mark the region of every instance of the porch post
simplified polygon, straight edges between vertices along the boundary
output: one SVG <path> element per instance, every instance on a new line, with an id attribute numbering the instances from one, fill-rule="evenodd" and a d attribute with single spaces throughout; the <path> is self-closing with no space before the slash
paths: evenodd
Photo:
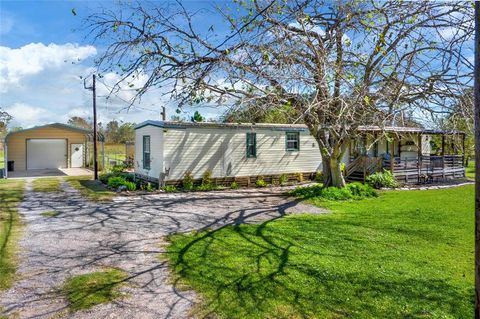
<path id="1" fill-rule="evenodd" d="M 393 175 L 394 169 L 394 146 L 395 138 L 393 135 L 392 142 L 390 144 L 390 169 Z"/>
<path id="2" fill-rule="evenodd" d="M 418 133 L 417 139 L 418 137 L 417 144 L 418 142 L 417 148 L 418 154 L 417 152 L 417 157 L 418 177 L 418 182 L 420 182 L 420 177 L 422 170 L 422 158 L 423 154 L 422 149 L 422 134 L 420 133 Z"/>
<path id="3" fill-rule="evenodd" d="M 445 154 L 445 136 L 442 132 L 442 145 L 441 156 L 444 156 Z"/>

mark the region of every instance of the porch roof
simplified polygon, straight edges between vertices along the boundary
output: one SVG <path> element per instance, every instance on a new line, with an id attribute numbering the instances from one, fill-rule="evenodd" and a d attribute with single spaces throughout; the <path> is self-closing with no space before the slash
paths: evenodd
<path id="1" fill-rule="evenodd" d="M 416 127 L 410 127 L 388 126 L 383 127 L 377 126 L 359 126 L 359 131 L 372 132 L 380 132 L 403 133 L 413 133 L 422 134 L 455 135 L 466 134 L 462 131 L 452 130 L 448 130 L 428 129 Z"/>

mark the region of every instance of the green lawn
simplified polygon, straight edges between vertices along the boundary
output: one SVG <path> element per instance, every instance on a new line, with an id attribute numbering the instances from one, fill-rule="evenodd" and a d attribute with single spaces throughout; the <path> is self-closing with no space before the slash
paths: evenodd
<path id="1" fill-rule="evenodd" d="M 47 178 L 38 178 L 34 180 L 33 179 L 32 186 L 33 190 L 37 192 L 57 192 L 61 190 L 60 185 L 61 180 L 58 178 L 53 177 L 49 177 Z"/>
<path id="2" fill-rule="evenodd" d="M 422 191 L 391 191 L 382 193 L 379 197 L 357 201 L 322 203 L 333 212 L 323 215 L 294 215 L 257 225 L 228 226 L 218 230 L 174 235 L 169 238 L 168 256 L 180 287 L 189 287 L 200 293 L 203 303 L 194 311 L 196 315 L 226 318 L 472 318 L 474 302 L 474 219 L 473 185 L 458 188 Z"/>
<path id="3" fill-rule="evenodd" d="M 70 185 L 80 191 L 82 195 L 93 201 L 110 201 L 115 195 L 115 193 L 107 189 L 101 182 L 93 180 L 91 176 L 69 176 L 64 179 L 71 184 Z"/>
<path id="4" fill-rule="evenodd" d="M 469 161 L 469 163 L 467 167 L 466 168 L 466 177 L 470 179 L 475 179 L 475 161 L 471 160 L 473 161 Z"/>
<path id="5" fill-rule="evenodd" d="M 122 296 L 118 291 L 118 287 L 122 284 L 127 277 L 125 272 L 115 269 L 110 269 L 104 271 L 89 273 L 76 276 L 67 279 L 63 287 L 64 294 L 69 302 L 69 305 L 72 310 L 88 309 L 98 304 L 110 302 Z"/>
<path id="6" fill-rule="evenodd" d="M 12 284 L 16 268 L 17 241 L 20 234 L 21 226 L 22 224 L 17 209 L 18 203 L 23 199 L 24 185 L 24 181 L 18 179 L 10 180 L 0 179 L 0 290 L 9 288 Z"/>

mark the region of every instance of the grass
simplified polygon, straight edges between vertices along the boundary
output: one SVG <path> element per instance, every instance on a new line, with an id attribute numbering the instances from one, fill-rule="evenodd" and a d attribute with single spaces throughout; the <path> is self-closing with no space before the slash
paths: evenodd
<path id="1" fill-rule="evenodd" d="M 470 162 L 469 160 L 468 166 L 466 168 L 466 178 L 471 179 L 475 179 L 475 161 L 471 160 Z"/>
<path id="2" fill-rule="evenodd" d="M 17 261 L 17 242 L 20 235 L 21 227 L 22 223 L 17 210 L 17 204 L 23 199 L 24 181 L 17 179 L 12 180 L 0 179 L 0 290 L 6 289 L 10 287 L 14 279 Z"/>
<path id="3" fill-rule="evenodd" d="M 256 225 L 227 226 L 216 230 L 170 236 L 167 255 L 180 287 L 186 286 L 200 293 L 204 303 L 194 310 L 195 315 L 223 318 L 464 318 L 472 318 L 474 302 L 474 254 L 473 185 L 439 190 L 382 192 L 379 197 L 347 202 L 322 202 L 332 213 L 321 215 L 293 215 Z"/>
<path id="4" fill-rule="evenodd" d="M 70 185 L 80 191 L 82 195 L 93 201 L 110 201 L 115 195 L 115 193 L 107 189 L 101 182 L 93 180 L 91 176 L 69 176 L 64 179 L 71 184 Z"/>
<path id="5" fill-rule="evenodd" d="M 72 277 L 66 280 L 63 287 L 63 291 L 69 303 L 70 309 L 75 310 L 87 309 L 99 304 L 110 302 L 122 296 L 118 291 L 118 288 L 123 282 L 127 278 L 127 274 L 122 271 L 115 269 L 110 269 L 104 271 L 88 273 Z"/>
<path id="6" fill-rule="evenodd" d="M 39 192 L 57 192 L 61 190 L 60 185 L 61 180 L 58 178 L 38 178 L 34 180 L 33 179 L 32 186 L 34 191 Z"/>
<path id="7" fill-rule="evenodd" d="M 52 218 L 57 216 L 61 214 L 60 213 L 56 211 L 45 211 L 47 212 L 42 212 L 41 215 L 48 218 Z"/>

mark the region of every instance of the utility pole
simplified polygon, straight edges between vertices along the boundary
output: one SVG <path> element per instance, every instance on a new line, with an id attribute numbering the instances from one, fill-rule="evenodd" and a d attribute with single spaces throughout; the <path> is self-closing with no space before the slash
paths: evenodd
<path id="1" fill-rule="evenodd" d="M 97 75 L 93 74 L 93 82 L 91 87 L 87 87 L 85 84 L 85 79 L 84 82 L 84 88 L 92 91 L 93 99 L 93 136 L 94 144 L 93 142 L 94 154 L 94 179 L 98 181 L 98 175 L 97 144 L 97 122 L 96 101 L 96 76 Z"/>
<path id="2" fill-rule="evenodd" d="M 162 111 L 161 113 L 162 117 L 162 121 L 166 121 L 166 110 L 165 106 L 162 106 Z"/>
<path id="3" fill-rule="evenodd" d="M 475 1 L 475 33 L 474 48 L 475 52 L 474 75 L 474 111 L 475 133 L 475 318 L 480 319 L 480 2 Z"/>

